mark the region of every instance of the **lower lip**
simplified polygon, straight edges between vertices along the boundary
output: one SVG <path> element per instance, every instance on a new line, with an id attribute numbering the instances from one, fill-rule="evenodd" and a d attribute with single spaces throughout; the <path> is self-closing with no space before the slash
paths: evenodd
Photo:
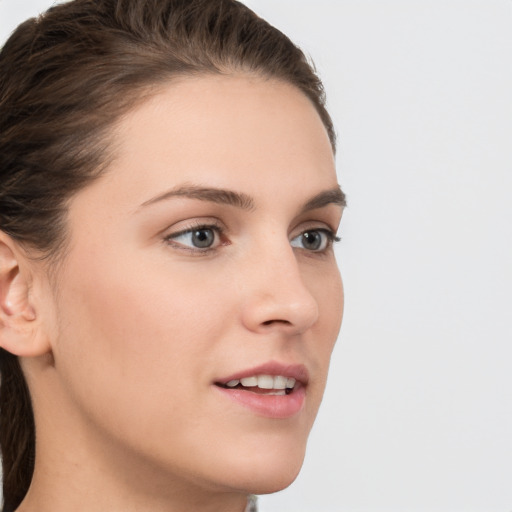
<path id="1" fill-rule="evenodd" d="M 215 386 L 225 396 L 244 407 L 248 408 L 257 414 L 266 417 L 274 419 L 283 419 L 290 418 L 297 414 L 302 410 L 305 400 L 305 388 L 300 386 L 293 390 L 293 392 L 287 395 L 265 395 L 239 389 L 232 389 Z"/>

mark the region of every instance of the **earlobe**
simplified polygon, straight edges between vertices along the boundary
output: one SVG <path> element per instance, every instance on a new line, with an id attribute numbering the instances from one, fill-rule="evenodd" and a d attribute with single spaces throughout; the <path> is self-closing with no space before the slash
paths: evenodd
<path id="1" fill-rule="evenodd" d="M 33 356 L 40 355 L 46 352 L 48 348 L 43 339 L 35 308 L 31 302 L 30 287 L 32 278 L 30 266 L 16 243 L 4 233 L 0 231 L 0 347 L 15 355 L 22 356 Z"/>

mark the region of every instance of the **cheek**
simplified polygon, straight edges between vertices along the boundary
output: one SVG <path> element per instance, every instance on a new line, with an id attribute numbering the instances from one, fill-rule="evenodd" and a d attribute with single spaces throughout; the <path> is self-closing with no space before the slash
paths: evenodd
<path id="1" fill-rule="evenodd" d="M 337 265 L 326 266 L 319 271 L 306 272 L 303 274 L 306 285 L 318 303 L 318 320 L 311 333 L 307 347 L 309 353 L 308 355 L 315 368 L 315 381 L 310 390 L 314 398 L 310 403 L 311 408 L 309 415 L 313 422 L 324 393 L 331 356 L 339 333 L 343 314 L 344 302 L 344 296 L 342 280 Z"/>
<path id="2" fill-rule="evenodd" d="M 308 288 L 315 298 L 318 305 L 319 318 L 317 328 L 320 332 L 318 333 L 319 339 L 324 340 L 321 344 L 329 355 L 332 350 L 340 329 L 343 315 L 344 305 L 344 293 L 342 279 L 338 267 L 334 264 L 308 273 L 305 278 Z"/>
<path id="3" fill-rule="evenodd" d="M 344 292 L 342 279 L 338 269 L 337 269 L 328 288 L 329 292 L 325 294 L 323 301 L 322 307 L 325 308 L 326 326 L 327 332 L 325 336 L 325 340 L 331 340 L 327 343 L 326 352 L 327 364 L 326 373 L 327 373 L 333 349 L 339 334 L 343 317 L 344 307 Z"/>
<path id="4" fill-rule="evenodd" d="M 67 320 L 61 328 L 55 355 L 61 371 L 76 399 L 94 415 L 106 415 L 121 424 L 136 411 L 139 416 L 154 415 L 163 402 L 170 409 L 184 407 L 185 398 L 175 390 L 186 385 L 193 393 L 196 377 L 200 375 L 201 364 L 211 348 L 211 340 L 221 336 L 222 330 L 226 328 L 229 306 L 228 299 L 213 301 L 209 284 L 183 272 L 170 272 L 170 266 L 156 266 L 134 273 L 132 269 L 143 269 L 139 262 L 127 260 L 115 262 L 97 258 L 92 279 L 85 264 L 80 273 L 68 272 L 60 302 L 60 317 Z"/>

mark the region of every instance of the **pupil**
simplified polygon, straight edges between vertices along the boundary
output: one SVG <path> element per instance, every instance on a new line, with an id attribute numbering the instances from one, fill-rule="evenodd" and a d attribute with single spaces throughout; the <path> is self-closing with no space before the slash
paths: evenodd
<path id="1" fill-rule="evenodd" d="M 303 239 L 304 247 L 305 247 L 311 250 L 318 250 L 320 247 L 322 242 L 320 234 L 317 232 L 307 232 L 303 234 Z"/>
<path id="2" fill-rule="evenodd" d="M 192 237 L 194 245 L 199 248 L 205 248 L 209 247 L 213 244 L 214 238 L 214 234 L 212 230 L 208 229 L 202 229 L 194 232 Z"/>

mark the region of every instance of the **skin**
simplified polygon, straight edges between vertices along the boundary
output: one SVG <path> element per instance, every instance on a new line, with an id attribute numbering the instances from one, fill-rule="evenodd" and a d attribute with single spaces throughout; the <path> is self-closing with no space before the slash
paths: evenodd
<path id="1" fill-rule="evenodd" d="M 314 195 L 338 187 L 333 157 L 326 130 L 310 101 L 291 85 L 249 76 L 211 76 L 186 79 L 163 87 L 158 94 L 129 113 L 116 126 L 114 136 L 116 156 L 107 173 L 70 200 L 68 218 L 69 248 L 53 279 L 39 263 L 25 258 L 17 246 L 3 236 L 4 258 L 20 277 L 3 281 L 3 315 L 18 313 L 22 364 L 33 399 L 38 436 L 35 480 L 19 512 L 74 511 L 243 511 L 247 493 L 268 493 L 284 488 L 294 480 L 302 464 L 307 438 L 322 398 L 330 358 L 340 326 L 343 307 L 343 287 L 331 245 L 318 252 L 301 245 L 303 231 L 337 231 L 343 207 L 335 202 L 301 213 L 302 208 Z M 303 408 L 290 418 L 278 419 L 263 416 L 226 398 L 214 384 L 219 379 L 269 361 L 305 365 L 310 375 Z M 184 196 L 160 197 L 170 190 L 193 186 L 227 189 L 250 197 L 250 208 Z M 197 250 L 184 230 L 210 223 L 222 229 L 209 251 Z"/>

